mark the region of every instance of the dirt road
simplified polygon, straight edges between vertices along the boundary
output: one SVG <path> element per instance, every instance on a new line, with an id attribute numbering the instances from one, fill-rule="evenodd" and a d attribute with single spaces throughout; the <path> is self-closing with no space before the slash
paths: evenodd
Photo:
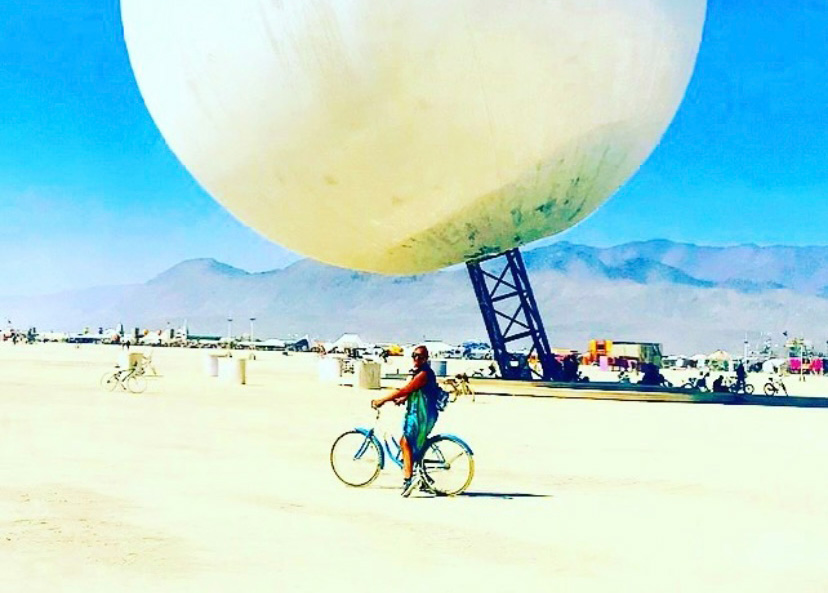
<path id="1" fill-rule="evenodd" d="M 97 379 L 120 355 L 118 347 L 50 345 L 0 347 L 0 592 L 361 591 L 366 589 L 512 591 L 680 591 L 823 592 L 828 590 L 828 479 L 822 471 L 828 456 L 828 410 L 478 396 L 478 402 L 458 401 L 441 417 L 438 431 L 460 434 L 474 448 L 477 471 L 468 495 L 451 499 L 399 497 L 400 473 L 388 469 L 370 489 L 348 489 L 336 481 L 327 462 L 333 438 L 349 427 L 373 423 L 369 392 L 318 383 L 314 355 L 265 354 L 248 364 L 248 385 L 228 385 L 203 373 L 203 350 L 157 349 L 153 361 L 160 374 L 142 396 L 102 392 Z"/>

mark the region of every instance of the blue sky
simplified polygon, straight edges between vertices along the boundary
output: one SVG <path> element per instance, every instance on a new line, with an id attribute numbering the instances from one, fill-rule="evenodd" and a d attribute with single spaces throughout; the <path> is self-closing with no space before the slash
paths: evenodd
<path id="1" fill-rule="evenodd" d="M 186 258 L 211 257 L 253 272 L 281 267 L 297 257 L 241 225 L 198 187 L 164 144 L 144 106 L 132 75 L 123 41 L 117 1 L 4 0 L 0 15 L 0 248 L 0 294 L 36 294 L 104 284 L 142 282 Z M 632 180 L 592 216 L 573 229 L 554 238 L 602 246 L 658 237 L 704 244 L 828 244 L 828 3 L 824 0 L 709 0 L 707 21 L 697 66 L 684 102 L 661 144 Z"/>

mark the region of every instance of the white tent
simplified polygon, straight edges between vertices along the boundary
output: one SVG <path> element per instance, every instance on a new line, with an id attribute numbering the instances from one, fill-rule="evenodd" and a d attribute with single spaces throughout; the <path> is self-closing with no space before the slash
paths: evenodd
<path id="1" fill-rule="evenodd" d="M 456 347 L 441 341 L 435 340 L 426 340 L 420 344 L 424 345 L 428 350 L 430 358 L 439 358 L 453 351 Z"/>
<path id="2" fill-rule="evenodd" d="M 725 351 L 721 350 L 717 350 L 708 356 L 708 364 L 711 369 L 717 370 L 730 371 L 733 363 L 731 355 Z"/>
<path id="3" fill-rule="evenodd" d="M 762 371 L 768 373 L 774 373 L 779 371 L 783 366 L 786 362 L 786 360 L 781 358 L 773 358 L 768 360 L 767 360 L 762 363 Z"/>
<path id="4" fill-rule="evenodd" d="M 721 350 L 717 350 L 710 354 L 707 358 L 711 361 L 731 361 L 732 359 L 731 355 L 725 351 Z"/>
<path id="5" fill-rule="evenodd" d="M 345 333 L 337 340 L 332 344 L 332 348 L 339 350 L 343 350 L 350 349 L 350 350 L 367 348 L 368 346 L 359 336 L 358 334 L 350 333 Z"/>

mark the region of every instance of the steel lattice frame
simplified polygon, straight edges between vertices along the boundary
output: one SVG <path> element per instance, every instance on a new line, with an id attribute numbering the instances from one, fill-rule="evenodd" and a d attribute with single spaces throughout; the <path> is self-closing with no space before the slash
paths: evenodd
<path id="1" fill-rule="evenodd" d="M 515 248 L 500 255 L 467 262 L 467 267 L 490 340 L 494 358 L 504 379 L 531 379 L 554 380 L 554 360 L 519 248 Z M 509 343 L 530 340 L 532 345 L 528 356 L 510 352 L 508 348 Z M 528 365 L 527 360 L 533 353 L 537 355 L 541 368 L 540 372 Z M 494 262 L 495 267 L 502 262 L 503 268 L 497 273 L 483 268 L 483 262 Z"/>

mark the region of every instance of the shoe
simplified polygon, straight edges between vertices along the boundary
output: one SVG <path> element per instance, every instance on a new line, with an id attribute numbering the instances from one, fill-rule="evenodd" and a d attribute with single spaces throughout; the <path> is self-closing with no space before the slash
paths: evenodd
<path id="1" fill-rule="evenodd" d="M 409 497 L 412 492 L 421 484 L 421 480 L 416 476 L 412 476 L 412 477 L 404 480 L 402 489 L 401 496 L 405 497 Z"/>

